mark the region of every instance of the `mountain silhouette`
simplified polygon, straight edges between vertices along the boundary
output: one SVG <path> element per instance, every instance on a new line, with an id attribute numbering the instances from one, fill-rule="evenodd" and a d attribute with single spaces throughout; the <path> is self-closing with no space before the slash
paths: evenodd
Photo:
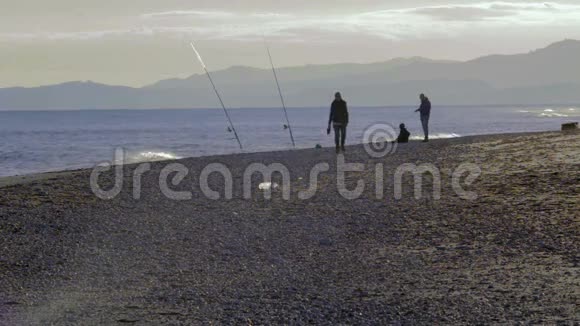
<path id="1" fill-rule="evenodd" d="M 315 107 L 326 106 L 336 90 L 341 90 L 351 105 L 362 106 L 415 105 L 418 93 L 427 93 L 435 104 L 440 105 L 580 104 L 580 40 L 565 40 L 525 54 L 505 55 L 490 55 L 467 61 L 439 61 L 419 57 L 395 59 L 383 62 L 364 64 L 351 64 L 313 65 L 279 68 L 278 74 L 287 104 L 294 107 Z M 55 85 L 30 88 L 0 88 L 0 110 L 34 109 L 107 109 L 184 108 L 206 108 L 217 107 L 218 103 L 205 75 L 196 74 L 184 79 L 168 79 L 140 88 L 106 85 L 90 82 L 71 82 Z M 271 70 L 240 66 L 236 66 L 211 73 L 228 107 L 278 107 L 280 103 Z"/>

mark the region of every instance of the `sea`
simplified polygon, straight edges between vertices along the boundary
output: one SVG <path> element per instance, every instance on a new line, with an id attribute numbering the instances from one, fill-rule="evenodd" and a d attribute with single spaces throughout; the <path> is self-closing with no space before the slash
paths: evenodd
<path id="1" fill-rule="evenodd" d="M 0 176 L 13 176 L 43 172 L 89 168 L 105 161 L 113 161 L 115 149 L 124 148 L 127 163 L 164 160 L 241 152 L 222 109 L 156 109 L 152 110 L 88 110 L 66 111 L 0 111 Z M 475 135 L 559 130 L 562 123 L 580 121 L 580 106 L 563 105 L 559 106 L 434 106 L 431 114 L 430 127 L 431 139 L 459 137 Z M 243 146 L 243 152 L 253 152 L 293 149 L 282 108 L 229 109 L 230 116 Z M 363 143 L 369 130 L 384 128 L 397 131 L 400 123 L 404 123 L 414 139 L 422 139 L 422 131 L 416 107 L 401 107 L 365 108 L 351 107 L 347 144 Z M 326 147 L 333 146 L 333 137 L 326 134 L 329 108 L 289 108 L 288 115 L 297 148 L 313 148 L 319 145 Z"/>

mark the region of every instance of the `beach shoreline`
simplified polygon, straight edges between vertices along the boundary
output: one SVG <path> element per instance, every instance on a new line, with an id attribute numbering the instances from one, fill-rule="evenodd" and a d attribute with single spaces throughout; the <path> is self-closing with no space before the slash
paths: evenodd
<path id="1" fill-rule="evenodd" d="M 576 305 L 580 292 L 580 221 L 577 215 L 580 173 L 580 133 L 547 132 L 473 136 L 401 144 L 382 158 L 369 155 L 362 144 L 349 146 L 341 157 L 348 163 L 362 163 L 362 170 L 339 177 L 337 157 L 332 148 L 234 154 L 151 162 L 136 188 L 134 174 L 140 163 L 122 166 L 122 189 L 110 200 L 101 200 L 92 192 L 89 182 L 91 169 L 0 178 L 0 279 L 9 280 L 0 284 L 0 324 L 165 324 L 235 323 L 260 324 L 350 323 L 355 324 L 468 323 L 568 323 L 578 321 Z M 262 176 L 251 175 L 250 197 L 244 195 L 244 171 L 254 163 L 265 164 L 279 163 L 288 168 L 291 191 L 288 199 L 277 189 L 268 201 L 258 186 Z M 396 170 L 404 164 L 431 165 L 440 173 L 441 191 L 437 197 L 435 174 L 424 176 L 421 197 L 415 191 L 413 174 L 402 177 L 402 197 L 396 198 Z M 209 188 L 218 192 L 221 199 L 208 198 L 200 185 L 200 172 L 214 162 L 225 165 L 232 176 L 232 199 L 225 199 L 224 179 L 215 174 L 207 178 Z M 191 196 L 172 200 L 160 187 L 160 177 L 167 166 L 178 162 L 190 172 L 178 182 L 166 181 L 173 192 L 189 192 Z M 329 170 L 319 175 L 315 195 L 302 200 L 300 194 L 311 186 L 313 166 L 327 162 Z M 469 185 L 464 178 L 452 179 L 456 171 L 465 164 L 478 167 L 482 173 Z M 338 187 L 341 181 L 350 192 L 361 183 L 366 187 L 356 198 L 347 199 Z M 116 181 L 113 172 L 101 174 L 102 189 L 109 189 Z M 468 201 L 458 193 L 455 181 L 465 190 L 477 195 Z M 283 187 L 284 179 L 276 174 L 272 179 Z M 376 174 L 381 168 L 383 172 L 380 185 Z"/>
<path id="2" fill-rule="evenodd" d="M 0 188 L 11 186 L 37 182 L 45 180 L 52 180 L 74 174 L 87 172 L 95 167 L 84 167 L 82 168 L 66 169 L 32 173 L 4 176 L 0 176 Z M 258 154 L 262 154 L 266 155 L 274 153 L 310 151 L 314 148 L 290 148 L 274 151 L 241 152 L 235 153 L 197 156 L 190 156 L 177 159 L 158 160 L 150 161 L 133 162 L 125 165 L 137 165 L 143 163 L 164 163 L 185 161 L 193 159 L 213 159 L 230 158 L 235 159 L 236 155 Z M 538 131 L 534 132 L 495 133 L 472 135 L 444 138 L 436 138 L 431 140 L 431 142 L 436 142 L 440 140 L 453 139 L 478 139 L 492 137 L 492 138 L 505 137 L 559 133 L 559 131 Z M 421 142 L 422 138 L 417 136 L 409 141 L 411 143 L 417 143 Z M 357 144 L 350 144 L 346 147 L 359 147 L 364 145 L 359 143 Z M 329 150 L 334 148 L 329 145 L 322 147 L 322 149 Z M 112 161 L 112 158 L 107 158 L 103 161 Z"/>

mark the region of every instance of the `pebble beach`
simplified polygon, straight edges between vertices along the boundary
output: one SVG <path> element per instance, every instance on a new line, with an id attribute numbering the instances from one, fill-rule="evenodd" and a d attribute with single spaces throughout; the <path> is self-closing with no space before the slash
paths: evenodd
<path id="1" fill-rule="evenodd" d="M 475 136 L 400 144 L 385 157 L 371 157 L 362 145 L 347 146 L 344 161 L 362 164 L 362 171 L 346 173 L 345 187 L 352 190 L 361 182 L 366 189 L 355 199 L 345 199 L 337 189 L 337 155 L 332 148 L 312 149 L 204 157 L 150 163 L 150 170 L 142 174 L 140 198 L 135 200 L 133 177 L 137 164 L 123 166 L 123 190 L 111 200 L 99 199 L 90 188 L 90 169 L 0 179 L 0 325 L 161 325 L 194 325 L 347 324 L 368 325 L 391 324 L 572 324 L 580 322 L 578 306 L 580 299 L 580 132 L 548 132 Z M 243 172 L 251 163 L 281 163 L 289 169 L 290 199 L 283 198 L 284 183 L 277 174 L 272 180 L 281 186 L 273 190 L 271 199 L 265 199 L 258 173 L 252 177 L 250 198 L 243 197 Z M 395 170 L 404 163 L 434 165 L 440 172 L 441 196 L 433 196 L 434 175 L 424 176 L 421 197 L 415 197 L 413 175 L 402 177 L 402 198 L 395 198 Z M 222 199 L 207 198 L 200 189 L 200 172 L 211 162 L 227 165 L 233 176 L 233 198 L 224 200 L 224 180 L 215 174 L 208 177 L 210 188 L 221 193 Z M 190 171 L 184 179 L 169 186 L 175 191 L 189 191 L 192 197 L 181 200 L 167 198 L 159 188 L 160 171 L 171 163 L 180 163 Z M 465 162 L 479 167 L 482 173 L 470 184 L 462 183 L 462 188 L 476 195 L 473 199 L 462 198 L 453 186 L 452 175 Z M 327 162 L 329 169 L 318 176 L 316 193 L 310 199 L 300 199 L 299 194 L 310 186 L 312 166 Z M 112 185 L 115 177 L 110 173 L 101 176 L 102 185 Z M 383 186 L 377 186 L 377 165 L 383 168 Z"/>

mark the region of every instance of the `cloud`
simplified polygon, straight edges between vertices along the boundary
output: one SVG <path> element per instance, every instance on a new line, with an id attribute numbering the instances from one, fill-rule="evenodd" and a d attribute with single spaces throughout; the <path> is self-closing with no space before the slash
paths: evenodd
<path id="1" fill-rule="evenodd" d="M 21 33 L 0 33 L 0 40 L 74 40 L 85 41 L 95 39 L 129 39 L 143 37 L 187 38 L 201 40 L 258 41 L 265 35 L 269 38 L 275 38 L 281 41 L 294 42 L 300 41 L 333 42 L 343 39 L 342 35 L 355 35 L 377 37 L 389 40 L 453 37 L 473 31 L 492 31 L 508 27 L 512 29 L 533 26 L 565 26 L 569 28 L 579 27 L 580 5 L 558 3 L 554 2 L 538 3 L 511 1 L 492 1 L 467 4 L 452 4 L 379 10 L 341 14 L 321 12 L 317 13 L 297 14 L 270 12 L 243 13 L 223 10 L 175 10 L 145 13 L 126 20 L 134 26 L 100 31 Z"/>
<path id="2" fill-rule="evenodd" d="M 545 13 L 546 20 L 550 20 L 547 15 L 556 15 L 561 14 L 566 15 L 566 12 L 570 11 L 578 13 L 580 10 L 580 6 L 568 5 L 560 5 L 556 3 L 537 3 L 505 2 L 481 2 L 481 3 L 450 5 L 433 6 L 410 9 L 408 12 L 428 16 L 438 20 L 455 21 L 478 21 L 487 20 L 491 18 L 510 17 L 523 19 L 531 15 Z"/>
<path id="3" fill-rule="evenodd" d="M 30 41 L 41 40 L 55 41 L 58 40 L 75 40 L 79 41 L 88 40 L 102 39 L 117 38 L 127 36 L 150 36 L 154 35 L 154 31 L 150 29 L 144 28 L 139 29 L 134 27 L 133 29 L 117 30 L 88 31 L 84 32 L 48 32 L 26 33 L 6 33 L 0 34 L 0 39 L 11 40 L 15 41 L 20 40 Z"/>
<path id="4" fill-rule="evenodd" d="M 187 10 L 177 10 L 173 11 L 168 11 L 153 13 L 149 13 L 141 15 L 142 19 L 168 18 L 183 17 L 189 17 L 193 16 L 208 19 L 225 19 L 235 17 L 236 15 L 230 12 L 220 11 L 209 11 Z"/>
<path id="5" fill-rule="evenodd" d="M 549 2 L 541 3 L 520 3 L 498 2 L 495 3 L 491 3 L 489 6 L 490 9 L 500 10 L 521 11 L 535 11 L 539 10 L 540 11 L 544 10 L 548 11 L 552 11 L 556 10 L 562 6 L 556 3 L 547 3 Z M 566 5 L 563 6 L 566 7 Z"/>
<path id="6" fill-rule="evenodd" d="M 458 6 L 457 7 L 423 8 L 414 10 L 415 13 L 430 16 L 437 19 L 455 21 L 468 21 L 479 20 L 491 17 L 499 17 L 512 15 L 512 13 L 500 10 L 483 8 Z"/>

